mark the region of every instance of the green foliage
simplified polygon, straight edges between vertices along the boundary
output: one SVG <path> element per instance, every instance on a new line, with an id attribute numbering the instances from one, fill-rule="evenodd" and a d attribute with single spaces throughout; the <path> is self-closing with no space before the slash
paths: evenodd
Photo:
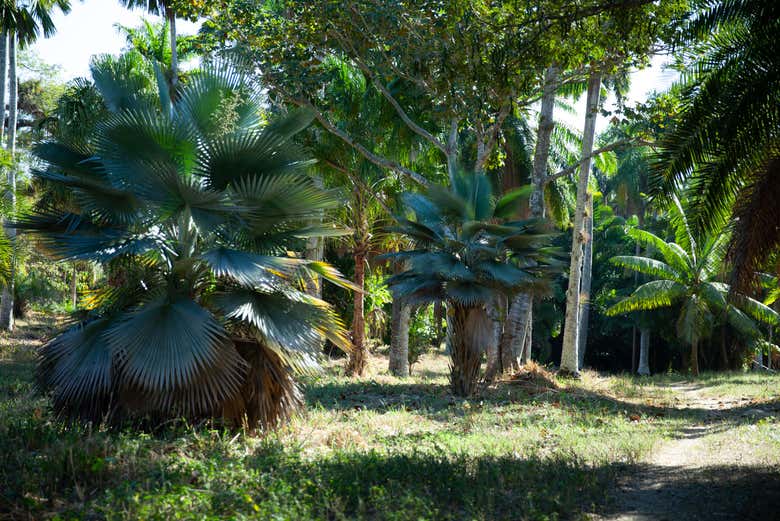
<path id="1" fill-rule="evenodd" d="M 434 345 L 437 338 L 437 330 L 432 305 L 424 305 L 412 310 L 410 319 L 408 349 L 408 357 L 410 373 L 413 371 L 413 366 L 419 361 L 421 356 L 434 349 L 438 348 L 439 346 Z"/>
<path id="2" fill-rule="evenodd" d="M 682 194 L 688 202 L 693 227 L 714 234 L 731 216 L 736 217 L 731 251 L 741 288 L 755 281 L 755 274 L 766 260 L 780 245 L 780 235 L 777 231 L 777 176 L 780 169 L 777 129 L 780 124 L 778 97 L 780 90 L 780 49 L 776 36 L 780 28 L 780 8 L 777 3 L 760 0 L 719 0 L 705 3 L 690 21 L 685 34 L 680 59 L 686 71 L 676 92 L 680 106 L 679 114 L 669 130 L 659 141 L 658 166 L 655 178 L 655 191 L 667 197 L 674 193 Z"/>
<path id="3" fill-rule="evenodd" d="M 297 391 L 289 373 L 310 370 L 314 365 L 322 337 L 346 347 L 345 333 L 329 305 L 300 291 L 301 279 L 315 275 L 347 287 L 351 285 L 326 264 L 303 260 L 290 253 L 307 237 L 335 233 L 332 225 L 311 226 L 312 217 L 338 204 L 332 194 L 316 188 L 304 172 L 308 162 L 291 138 L 310 121 L 310 116 L 298 112 L 261 127 L 259 94 L 249 89 L 242 76 L 225 63 L 193 75 L 173 104 L 163 88 L 155 100 L 148 85 L 138 91 L 140 77 L 131 59 L 93 62 L 94 86 L 106 105 L 83 131 L 84 140 L 56 139 L 38 144 L 34 152 L 46 165 L 35 177 L 67 196 L 65 205 L 53 205 L 45 199 L 15 225 L 56 259 L 89 261 L 105 265 L 109 282 L 89 296 L 87 318 L 48 343 L 42 351 L 39 372 L 41 387 L 52 394 L 55 409 L 62 414 L 97 419 L 106 415 L 207 416 L 222 412 L 235 422 L 246 414 L 251 425 L 271 426 L 288 416 L 297 402 Z M 245 94 L 233 108 L 237 117 L 227 131 L 218 119 L 221 100 L 235 93 Z"/>
<path id="4" fill-rule="evenodd" d="M 763 334 L 753 320 L 776 326 L 780 321 L 780 316 L 764 304 L 744 295 L 732 292 L 730 286 L 719 281 L 728 234 L 724 233 L 715 237 L 694 237 L 678 200 L 671 208 L 671 220 L 678 242 L 668 242 L 649 232 L 637 229 L 629 229 L 628 235 L 643 246 L 651 248 L 664 260 L 658 260 L 645 256 L 619 256 L 611 258 L 614 265 L 646 275 L 654 279 L 639 286 L 631 295 L 612 306 L 606 311 L 609 316 L 638 311 L 680 306 L 676 325 L 678 338 L 695 349 L 698 342 L 711 334 L 717 321 L 727 323 L 733 327 L 751 343 L 763 340 Z"/>

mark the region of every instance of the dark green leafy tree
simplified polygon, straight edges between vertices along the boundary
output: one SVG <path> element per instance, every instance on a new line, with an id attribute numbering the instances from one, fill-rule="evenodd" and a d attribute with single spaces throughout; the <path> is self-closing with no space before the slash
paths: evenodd
<path id="1" fill-rule="evenodd" d="M 465 396 L 472 394 L 478 382 L 482 354 L 493 337 L 492 328 L 487 309 L 500 294 L 510 297 L 519 292 L 533 290 L 539 292 L 548 284 L 550 273 L 562 267 L 558 250 L 548 246 L 553 235 L 544 232 L 544 226 L 538 219 L 508 220 L 517 210 L 518 201 L 530 193 L 530 187 L 516 189 L 496 199 L 485 175 L 466 175 L 460 174 L 451 189 L 432 187 L 424 194 L 407 194 L 404 205 L 414 218 L 399 220 L 398 230 L 415 242 L 415 249 L 392 255 L 407 263 L 407 269 L 389 279 L 389 285 L 397 292 L 406 296 L 410 303 L 427 303 L 441 300 L 447 303 L 448 324 L 447 331 L 451 362 L 451 386 L 455 394 Z"/>
<path id="2" fill-rule="evenodd" d="M 656 193 L 668 195 L 684 189 L 693 226 L 712 234 L 731 216 L 735 217 L 730 252 L 739 286 L 743 290 L 755 280 L 755 275 L 769 255 L 780 247 L 779 213 L 780 183 L 780 47 L 777 36 L 780 31 L 780 3 L 762 0 L 708 0 L 690 23 L 684 42 L 683 61 L 687 71 L 679 88 L 680 114 L 670 130 L 659 140 L 659 163 L 654 181 Z"/>
<path id="3" fill-rule="evenodd" d="M 649 232 L 637 228 L 629 229 L 628 235 L 643 246 L 657 251 L 663 260 L 645 256 L 616 256 L 611 261 L 617 266 L 643 274 L 653 279 L 641 285 L 629 296 L 608 309 L 607 314 L 613 316 L 637 311 L 673 307 L 680 309 L 676 324 L 677 337 L 690 346 L 690 369 L 697 377 L 699 372 L 698 354 L 699 342 L 710 335 L 719 319 L 725 321 L 752 343 L 759 344 L 765 341 L 756 321 L 774 325 L 778 324 L 780 317 L 775 311 L 762 303 L 742 294 L 734 292 L 728 284 L 721 282 L 726 244 L 730 238 L 725 233 L 696 240 L 692 234 L 682 209 L 678 202 L 672 209 L 672 221 L 675 227 L 675 242 L 668 242 Z"/>
<path id="4" fill-rule="evenodd" d="M 307 236 L 333 233 L 333 226 L 311 226 L 311 215 L 334 208 L 337 202 L 331 194 L 315 187 L 305 171 L 309 164 L 292 137 L 310 122 L 310 116 L 298 112 L 263 126 L 260 94 L 228 65 L 194 73 L 173 103 L 164 80 L 159 78 L 159 94 L 137 89 L 137 82 L 120 68 L 93 66 L 94 85 L 106 108 L 90 131 L 71 141 L 69 134 L 38 145 L 34 152 L 46 166 L 35 177 L 72 194 L 69 209 L 44 203 L 16 224 L 33 239 L 56 259 L 93 261 L 105 265 L 110 283 L 89 296 L 84 319 L 49 342 L 40 353 L 38 376 L 41 387 L 52 395 L 54 408 L 62 415 L 93 419 L 150 416 L 155 418 L 221 416 L 228 420 L 269 427 L 285 419 L 301 401 L 292 373 L 314 369 L 322 337 L 348 347 L 344 330 L 328 304 L 301 291 L 301 279 L 315 274 L 348 286 L 335 270 L 320 262 L 310 262 L 290 254 Z"/>

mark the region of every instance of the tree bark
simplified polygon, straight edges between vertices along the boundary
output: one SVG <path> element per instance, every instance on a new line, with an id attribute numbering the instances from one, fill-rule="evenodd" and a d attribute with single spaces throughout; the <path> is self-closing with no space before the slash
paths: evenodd
<path id="1" fill-rule="evenodd" d="M 433 314 L 436 339 L 435 340 L 435 348 L 439 348 L 444 335 L 443 336 L 443 331 L 442 322 L 445 317 L 444 312 L 445 310 L 443 301 L 439 300 L 434 302 Z"/>
<path id="2" fill-rule="evenodd" d="M 176 17 L 174 10 L 170 8 L 168 8 L 166 13 L 169 25 L 171 53 L 171 98 L 176 99 L 179 80 L 178 75 L 178 65 L 177 42 Z"/>
<path id="3" fill-rule="evenodd" d="M 698 340 L 694 340 L 691 345 L 690 362 L 690 368 L 691 372 L 694 377 L 698 377 L 699 375 L 698 347 Z"/>
<path id="4" fill-rule="evenodd" d="M 493 382 L 496 376 L 502 369 L 502 355 L 500 351 L 500 347 L 504 323 L 501 316 L 506 314 L 503 310 L 506 306 L 502 297 L 496 296 L 491 304 L 487 308 L 487 314 L 491 323 L 491 329 L 486 346 L 486 367 L 484 380 L 486 384 Z"/>
<path id="5" fill-rule="evenodd" d="M 490 321 L 484 308 L 463 306 L 450 303 L 447 315 L 448 319 L 447 330 L 448 341 L 451 359 L 451 368 L 450 381 L 453 394 L 460 396 L 470 396 L 477 388 L 481 359 L 480 341 L 484 341 L 491 329 Z"/>
<path id="6" fill-rule="evenodd" d="M 526 331 L 525 332 L 525 340 L 524 345 L 522 350 L 522 354 L 521 361 L 524 366 L 531 362 L 532 356 L 533 334 L 533 330 L 532 309 L 532 303 L 529 307 Z"/>
<path id="7" fill-rule="evenodd" d="M 7 147 L 13 162 L 16 146 L 16 131 L 18 96 L 17 65 L 17 37 L 12 32 L 9 36 L 9 72 L 8 76 L 9 84 L 9 122 L 7 138 Z M 14 327 L 14 316 L 13 312 L 14 302 L 14 288 L 16 247 L 14 245 L 16 230 L 7 226 L 6 233 L 12 244 L 12 250 L 11 270 L 9 284 L 4 287 L 0 301 L 0 329 L 12 331 Z M 11 164 L 7 171 L 8 192 L 7 196 L 10 202 L 11 211 L 15 213 L 16 205 L 16 177 L 15 164 Z"/>
<path id="8" fill-rule="evenodd" d="M 391 325 L 391 343 L 389 357 L 389 369 L 390 373 L 397 377 L 408 377 L 410 372 L 409 363 L 409 332 L 411 313 L 411 307 L 405 303 L 403 298 L 394 293 L 393 295 Z"/>
<path id="9" fill-rule="evenodd" d="M 590 157 L 593 147 L 601 84 L 601 74 L 593 71 L 588 81 L 586 113 L 582 144 L 582 156 L 589 159 L 583 160 L 580 167 L 572 242 L 571 261 L 570 265 L 564 333 L 560 372 L 577 375 L 579 360 L 578 352 L 579 342 L 580 292 L 582 263 L 583 257 L 583 246 L 586 242 L 584 222 L 591 162 Z"/>
<path id="10" fill-rule="evenodd" d="M 78 275 L 77 264 L 74 262 L 72 266 L 72 270 L 70 280 L 70 298 L 73 309 L 75 309 L 78 302 L 78 286 L 77 288 L 78 280 Z"/>
<path id="11" fill-rule="evenodd" d="M 2 118 L 0 121 L 0 144 L 3 143 L 5 136 L 5 118 L 6 98 L 8 87 L 7 81 L 8 65 L 8 46 L 9 36 L 7 31 L 3 31 L 0 34 L 0 103 Z"/>
<path id="12" fill-rule="evenodd" d="M 650 375 L 649 360 L 650 338 L 650 330 L 646 328 L 642 328 L 640 331 L 640 348 L 639 365 L 637 373 L 640 375 L 645 376 Z"/>
<path id="13" fill-rule="evenodd" d="M 368 361 L 367 347 L 365 341 L 364 292 L 365 280 L 366 244 L 359 244 L 356 248 L 354 253 L 355 267 L 355 284 L 361 291 L 354 291 L 352 330 L 352 350 L 349 355 L 349 359 L 347 367 L 347 373 L 351 376 L 362 376 L 365 372 Z"/>
<path id="14" fill-rule="evenodd" d="M 544 192 L 552 133 L 555 125 L 554 118 L 555 97 L 559 72 L 556 65 L 552 65 L 545 70 L 542 96 L 533 161 L 532 178 L 533 189 L 529 203 L 532 218 L 542 219 L 545 215 Z M 529 355 L 525 355 L 525 337 L 530 328 L 533 317 L 533 294 L 518 294 L 511 301 L 507 315 L 507 320 L 501 340 L 501 352 L 506 354 L 506 361 L 504 365 L 504 371 L 515 369 L 518 362 L 527 363 L 530 359 L 530 348 L 528 349 Z M 508 359 L 513 356 L 517 361 L 513 362 Z"/>
<path id="15" fill-rule="evenodd" d="M 593 242 L 593 198 L 592 194 L 588 194 L 587 212 L 585 218 L 586 241 L 585 246 L 582 272 L 581 291 L 581 312 L 579 328 L 578 351 L 579 369 L 583 369 L 587 346 L 592 278 Z"/>

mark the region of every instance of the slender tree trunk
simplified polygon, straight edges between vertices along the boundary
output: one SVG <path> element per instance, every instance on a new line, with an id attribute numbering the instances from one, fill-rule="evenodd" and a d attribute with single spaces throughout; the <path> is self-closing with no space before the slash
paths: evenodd
<path id="1" fill-rule="evenodd" d="M 725 326 L 721 326 L 720 345 L 721 369 L 725 371 L 729 369 L 729 359 L 726 347 L 727 342 L 726 339 L 726 330 Z"/>
<path id="2" fill-rule="evenodd" d="M 579 362 L 578 349 L 578 344 L 580 308 L 580 294 L 583 247 L 586 241 L 584 225 L 588 185 L 591 162 L 590 156 L 592 152 L 595 133 L 595 126 L 598 110 L 601 81 L 600 73 L 593 71 L 588 81 L 586 113 L 582 144 L 582 161 L 579 174 L 577 196 L 577 201 L 575 213 L 568 289 L 566 294 L 567 300 L 562 355 L 560 369 L 562 373 L 577 375 Z"/>
<path id="3" fill-rule="evenodd" d="M 76 308 L 78 301 L 78 273 L 77 264 L 74 262 L 72 266 L 72 271 L 70 279 L 70 296 L 71 304 L 74 310 Z"/>
<path id="4" fill-rule="evenodd" d="M 16 35 L 11 33 L 9 39 L 9 110 L 8 141 L 7 148 L 13 160 L 15 156 L 18 95 L 17 68 L 17 42 Z M 13 313 L 14 301 L 14 288 L 16 248 L 14 242 L 16 233 L 13 228 L 7 228 L 6 233 L 12 244 L 12 251 L 11 270 L 9 284 L 3 288 L 2 296 L 0 300 L 0 329 L 12 331 L 14 327 L 14 317 Z M 8 190 L 7 195 L 10 202 L 11 211 L 15 213 L 16 205 L 16 177 L 15 164 L 11 164 L 7 171 Z"/>
<path id="5" fill-rule="evenodd" d="M 451 359 L 451 368 L 450 381 L 453 394 L 460 396 L 469 396 L 476 390 L 481 362 L 481 350 L 478 343 L 484 340 L 490 332 L 491 326 L 485 309 L 478 307 L 469 307 L 450 303 L 448 307 L 448 316 L 447 333 Z"/>
<path id="6" fill-rule="evenodd" d="M 8 67 L 8 48 L 9 36 L 7 31 L 3 31 L 0 34 L 0 103 L 2 118 L 0 122 L 0 144 L 4 143 L 5 133 L 5 124 L 6 98 L 8 87 L 7 79 Z"/>
<path id="7" fill-rule="evenodd" d="M 167 9 L 167 17 L 169 25 L 170 34 L 171 56 L 171 97 L 176 99 L 176 92 L 177 94 L 179 80 L 178 75 L 178 65 L 177 42 L 176 20 L 176 16 L 173 9 Z"/>
<path id="8" fill-rule="evenodd" d="M 640 331 L 640 348 L 639 365 L 637 373 L 640 375 L 645 376 L 650 375 L 649 360 L 650 338 L 650 330 L 646 328 L 642 328 Z"/>
<path id="9" fill-rule="evenodd" d="M 581 289 L 581 312 L 579 330 L 578 349 L 579 369 L 583 369 L 587 347 L 592 279 L 593 241 L 593 198 L 592 194 L 588 194 L 588 201 L 585 226 L 587 241 L 585 244 L 582 274 Z"/>
<path id="10" fill-rule="evenodd" d="M 507 315 L 504 327 L 504 333 L 501 338 L 501 342 L 500 349 L 502 361 L 502 369 L 504 373 L 519 370 L 527 330 L 532 303 L 530 294 L 520 294 L 513 298 L 510 308 Z"/>
<path id="11" fill-rule="evenodd" d="M 369 232 L 369 225 L 365 209 L 367 203 L 360 188 L 356 186 L 354 192 L 355 219 L 357 226 L 353 256 L 355 264 L 355 285 L 362 290 L 353 292 L 352 349 L 348 360 L 347 373 L 352 376 L 363 376 L 368 362 L 367 346 L 365 344 L 364 290 L 365 282 L 365 267 L 369 246 L 370 237 Z"/>
<path id="12" fill-rule="evenodd" d="M 537 136 L 533 160 L 532 180 L 533 188 L 529 203 L 532 217 L 542 219 L 545 215 L 544 192 L 552 133 L 555 125 L 554 118 L 555 97 L 559 72 L 557 66 L 551 65 L 545 72 L 542 97 L 538 123 Z M 528 335 L 533 317 L 533 294 L 518 294 L 511 301 L 507 315 L 507 320 L 501 340 L 501 351 L 507 353 L 507 357 L 512 356 L 518 358 L 520 351 L 525 352 L 525 342 L 524 337 Z M 513 363 L 504 367 L 505 371 L 515 368 Z M 522 355 L 525 362 L 530 361 L 530 348 L 529 355 Z"/>
<path id="13" fill-rule="evenodd" d="M 691 348 L 690 359 L 690 368 L 691 372 L 694 377 L 698 377 L 699 375 L 698 347 L 698 341 L 697 339 L 692 342 Z"/>
<path id="14" fill-rule="evenodd" d="M 486 347 L 486 362 L 485 376 L 484 380 L 486 384 L 493 382 L 496 376 L 502 369 L 502 354 L 500 350 L 501 341 L 504 324 L 503 315 L 507 315 L 505 311 L 506 306 L 504 297 L 496 296 L 491 304 L 487 308 L 487 313 L 491 323 L 491 330 Z"/>
<path id="15" fill-rule="evenodd" d="M 365 372 L 368 360 L 367 349 L 365 341 L 364 293 L 362 291 L 365 285 L 365 268 L 366 256 L 365 245 L 361 244 L 356 247 L 354 256 L 355 264 L 355 284 L 361 291 L 354 291 L 354 295 L 352 329 L 352 350 L 350 353 L 347 369 L 347 373 L 352 376 L 362 376 Z"/>
<path id="16" fill-rule="evenodd" d="M 527 325 L 525 333 L 525 339 L 523 348 L 522 352 L 522 356 L 521 360 L 523 365 L 527 365 L 531 361 L 532 357 L 533 333 L 532 306 L 529 306 L 528 318 Z"/>
<path id="17" fill-rule="evenodd" d="M 438 300 L 434 302 L 433 314 L 436 339 L 435 340 L 435 346 L 438 350 L 443 339 L 443 330 L 442 323 L 445 317 L 444 314 L 444 304 L 442 300 Z"/>
<path id="18" fill-rule="evenodd" d="M 403 298 L 394 293 L 393 295 L 391 325 L 391 343 L 389 357 L 389 370 L 392 375 L 399 377 L 408 377 L 410 372 L 409 361 L 409 331 L 411 315 L 411 307 L 405 303 Z"/>

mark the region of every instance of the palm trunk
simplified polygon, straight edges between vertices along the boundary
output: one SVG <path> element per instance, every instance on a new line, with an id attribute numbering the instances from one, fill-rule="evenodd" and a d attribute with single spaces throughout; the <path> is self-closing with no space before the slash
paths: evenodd
<path id="1" fill-rule="evenodd" d="M 695 339 L 692 343 L 691 347 L 690 360 L 690 368 L 691 372 L 694 377 L 698 377 L 699 375 L 698 347 L 698 339 Z"/>
<path id="2" fill-rule="evenodd" d="M 555 97 L 559 70 L 552 64 L 545 72 L 543 91 L 539 116 L 536 143 L 534 152 L 532 176 L 533 190 L 529 203 L 532 217 L 541 219 L 545 216 L 544 192 L 552 133 L 555 125 L 554 118 Z M 516 365 L 507 358 L 511 356 L 517 357 L 521 351 L 526 353 L 524 337 L 528 336 L 533 318 L 533 296 L 529 294 L 518 294 L 512 299 L 507 315 L 507 320 L 501 340 L 501 351 L 506 354 L 507 359 L 503 371 L 511 370 Z M 527 355 L 523 354 L 522 358 L 524 362 L 530 361 L 530 347 Z"/>
<path id="3" fill-rule="evenodd" d="M 363 376 L 367 365 L 367 349 L 365 343 L 364 295 L 362 292 L 365 282 L 365 254 L 362 250 L 356 252 L 354 256 L 355 262 L 355 284 L 361 291 L 355 291 L 354 296 L 352 330 L 352 351 L 350 352 L 347 373 L 352 376 Z"/>
<path id="4" fill-rule="evenodd" d="M 642 328 L 640 331 L 640 348 L 639 365 L 637 373 L 640 375 L 645 376 L 650 375 L 649 362 L 650 336 L 650 330 L 646 328 Z"/>
<path id="5" fill-rule="evenodd" d="M 562 373 L 577 375 L 579 360 L 578 350 L 579 344 L 580 292 L 583 255 L 583 247 L 586 242 L 584 222 L 587 199 L 588 184 L 591 162 L 590 156 L 593 149 L 596 122 L 601 84 L 601 75 L 597 72 L 593 72 L 588 81 L 585 124 L 583 133 L 582 150 L 582 160 L 580 167 L 572 242 L 571 258 L 568 289 L 566 294 L 567 298 L 563 345 L 560 369 Z"/>
<path id="6" fill-rule="evenodd" d="M 9 38 L 7 30 L 0 33 L 0 104 L 2 117 L 2 121 L 0 123 L 0 143 L 4 142 L 5 132 L 5 120 L 6 98 L 8 87 L 7 81 L 8 67 L 8 46 Z"/>
<path id="7" fill-rule="evenodd" d="M 166 14 L 168 19 L 170 34 L 171 56 L 171 95 L 175 100 L 178 87 L 178 65 L 177 44 L 176 21 L 176 16 L 173 9 L 168 9 Z"/>
<path id="8" fill-rule="evenodd" d="M 18 85 L 17 78 L 17 40 L 15 34 L 11 33 L 9 39 L 9 119 L 7 140 L 8 140 L 7 148 L 13 161 L 15 155 L 16 139 Z M 0 300 L 0 329 L 12 331 L 14 327 L 14 317 L 13 313 L 14 299 L 15 257 L 16 255 L 14 241 L 16 234 L 14 228 L 7 228 L 6 233 L 12 244 L 12 251 L 11 270 L 9 284 L 3 288 L 2 296 Z M 7 196 L 10 202 L 11 211 L 15 213 L 16 205 L 16 179 L 15 164 L 11 164 L 7 171 L 8 192 Z"/>
<path id="9" fill-rule="evenodd" d="M 447 332 L 451 361 L 451 368 L 450 381 L 453 394 L 460 396 L 470 396 L 476 390 L 481 362 L 481 351 L 478 342 L 483 341 L 490 331 L 490 321 L 485 310 L 481 308 L 452 304 L 448 308 L 448 317 Z"/>
<path id="10" fill-rule="evenodd" d="M 593 240 L 593 197 L 589 193 L 585 227 L 587 239 L 585 245 L 582 274 L 581 289 L 581 312 L 579 329 L 578 350 L 579 370 L 584 367 L 585 354 L 587 349 L 587 343 L 589 322 L 590 302 L 592 282 Z"/>
<path id="11" fill-rule="evenodd" d="M 408 377 L 410 372 L 409 363 L 409 332 L 411 313 L 411 306 L 405 304 L 404 299 L 397 295 L 393 294 L 391 325 L 391 343 L 389 357 L 389 369 L 390 373 L 397 377 Z"/>

